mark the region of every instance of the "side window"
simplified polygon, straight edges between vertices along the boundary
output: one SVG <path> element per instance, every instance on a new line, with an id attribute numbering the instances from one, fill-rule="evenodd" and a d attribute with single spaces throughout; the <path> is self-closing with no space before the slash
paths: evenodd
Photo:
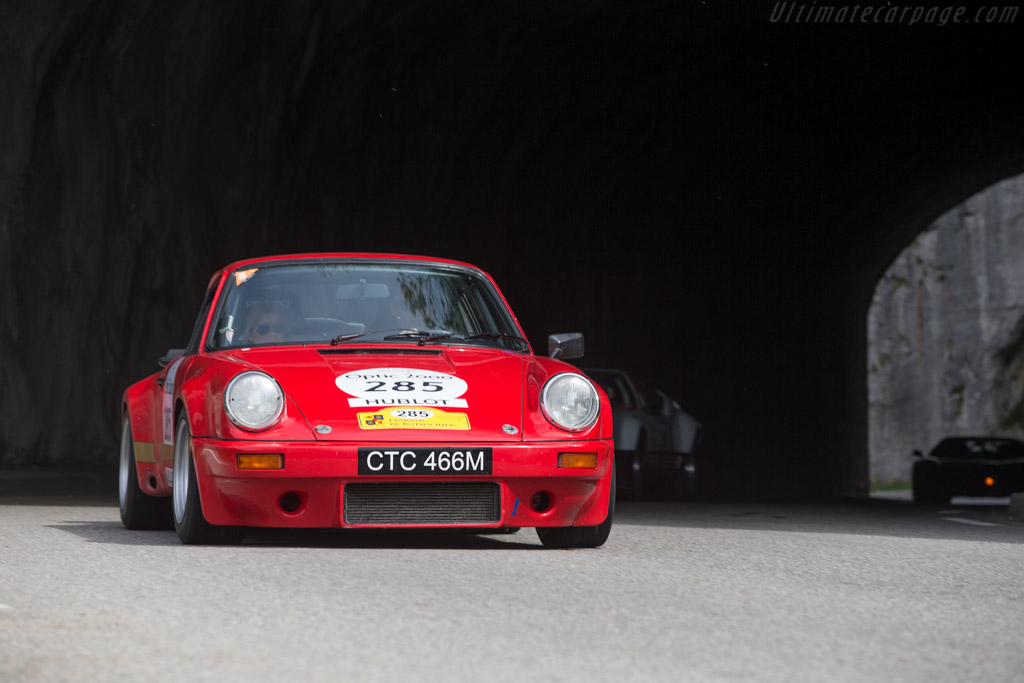
<path id="1" fill-rule="evenodd" d="M 605 391 L 611 401 L 619 403 L 626 409 L 635 409 L 635 404 L 632 393 L 623 376 L 618 374 L 593 373 L 591 376 Z"/>
<path id="2" fill-rule="evenodd" d="M 616 393 L 620 394 L 618 399 L 622 402 L 627 409 L 635 409 L 637 406 L 632 392 L 622 375 L 616 375 L 613 380 L 616 388 Z"/>
<path id="3" fill-rule="evenodd" d="M 205 295 L 186 350 L 186 355 L 191 355 L 197 352 L 204 325 L 213 299 L 214 289 L 212 288 L 207 290 Z"/>

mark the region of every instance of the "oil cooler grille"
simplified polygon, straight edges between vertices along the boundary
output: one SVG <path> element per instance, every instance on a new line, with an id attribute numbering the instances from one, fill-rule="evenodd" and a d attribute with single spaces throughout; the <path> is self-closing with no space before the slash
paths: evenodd
<path id="1" fill-rule="evenodd" d="M 351 483 L 344 487 L 344 522 L 349 525 L 409 525 L 490 524 L 500 521 L 500 490 L 497 483 Z"/>

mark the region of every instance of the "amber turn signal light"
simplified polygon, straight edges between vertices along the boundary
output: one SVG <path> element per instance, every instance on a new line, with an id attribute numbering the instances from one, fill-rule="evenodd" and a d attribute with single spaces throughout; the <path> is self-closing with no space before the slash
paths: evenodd
<path id="1" fill-rule="evenodd" d="M 264 470 L 283 469 L 283 454 L 236 454 L 236 465 L 238 470 Z"/>
<path id="2" fill-rule="evenodd" d="M 558 468 L 572 468 L 577 469 L 584 468 L 588 468 L 592 469 L 597 467 L 598 457 L 596 453 L 560 453 L 558 456 Z"/>
<path id="3" fill-rule="evenodd" d="M 986 486 L 993 487 L 995 482 L 994 478 L 989 476 L 990 477 L 986 477 L 984 481 Z"/>

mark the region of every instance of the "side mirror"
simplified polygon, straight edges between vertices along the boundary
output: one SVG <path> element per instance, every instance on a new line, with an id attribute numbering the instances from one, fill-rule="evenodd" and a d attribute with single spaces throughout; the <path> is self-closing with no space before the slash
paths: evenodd
<path id="1" fill-rule="evenodd" d="M 167 366 L 171 362 L 177 358 L 183 356 L 185 353 L 185 349 L 169 349 L 166 354 L 158 359 L 159 366 L 162 368 Z"/>
<path id="2" fill-rule="evenodd" d="M 563 333 L 548 336 L 548 354 L 550 358 L 570 359 L 582 357 L 584 354 L 584 337 L 582 333 Z"/>
<path id="3" fill-rule="evenodd" d="M 912 453 L 914 457 L 918 458 L 922 458 L 925 456 L 924 455 L 921 450 L 918 449 L 914 449 Z"/>

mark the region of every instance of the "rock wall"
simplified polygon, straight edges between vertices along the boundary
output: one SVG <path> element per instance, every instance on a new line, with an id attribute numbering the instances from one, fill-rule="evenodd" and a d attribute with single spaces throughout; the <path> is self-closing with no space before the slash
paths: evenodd
<path id="1" fill-rule="evenodd" d="M 120 393 L 128 383 L 155 370 L 159 349 L 180 343 L 212 269 L 210 258 L 227 262 L 221 220 L 239 221 L 265 209 L 258 192 L 250 193 L 248 213 L 237 210 L 239 191 L 256 181 L 253 165 L 243 163 L 249 150 L 233 136 L 258 137 L 259 132 L 241 128 L 236 109 L 247 104 L 231 90 L 259 80 L 238 66 L 248 33 L 224 31 L 225 25 L 273 21 L 273 12 L 219 9 L 213 5 L 47 1 L 1 4 L 0 117 L 0 280 L 3 284 L 0 352 L 0 463 L 109 461 L 114 455 Z M 302 30 L 280 25 L 275 33 L 278 51 L 294 55 Z M 254 86 L 248 102 L 276 121 L 281 115 Z M 266 224 L 253 222 L 250 238 L 256 239 Z M 220 152 L 228 146 L 238 151 L 234 159 Z"/>
<path id="2" fill-rule="evenodd" d="M 577 329 L 595 318 L 600 296 L 572 306 L 551 303 L 549 290 L 593 272 L 593 258 L 564 258 L 602 235 L 641 213 L 649 234 L 667 233 L 680 225 L 672 164 L 683 157 L 678 129 L 684 56 L 676 47 L 685 16 L 671 0 L 596 3 L 336 2 L 65 0 L 0 3 L 0 465 L 111 461 L 116 455 L 119 397 L 126 386 L 158 369 L 155 361 L 169 347 L 184 345 L 211 271 L 241 257 L 310 251 L 376 251 L 439 255 L 476 263 L 493 272 L 540 349 L 548 333 Z M 665 273 L 673 249 L 662 249 L 647 270 Z"/>
<path id="3" fill-rule="evenodd" d="M 1024 175 L 999 182 L 952 209 L 935 221 L 896 259 L 877 287 L 869 314 L 869 437 L 871 480 L 877 484 L 910 477 L 913 449 L 927 450 L 943 436 L 955 434 L 981 434 L 1024 435 Z"/>

